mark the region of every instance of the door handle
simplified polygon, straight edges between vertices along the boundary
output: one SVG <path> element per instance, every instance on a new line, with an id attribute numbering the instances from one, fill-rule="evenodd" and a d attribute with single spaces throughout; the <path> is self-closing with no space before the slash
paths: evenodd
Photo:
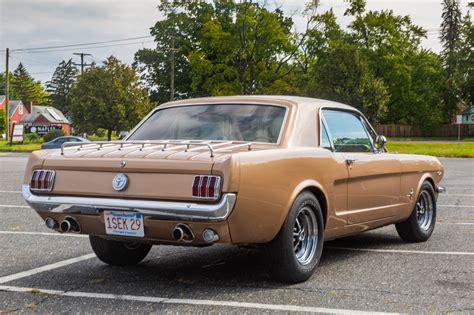
<path id="1" fill-rule="evenodd" d="M 347 158 L 346 161 L 347 165 L 351 166 L 359 159 L 355 158 Z"/>

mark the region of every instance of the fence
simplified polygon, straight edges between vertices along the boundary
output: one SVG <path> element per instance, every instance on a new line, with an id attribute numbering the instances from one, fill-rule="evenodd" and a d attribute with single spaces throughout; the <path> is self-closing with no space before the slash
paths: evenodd
<path id="1" fill-rule="evenodd" d="M 375 128 L 378 134 L 384 135 L 387 137 L 457 137 L 458 133 L 458 126 L 453 124 L 447 125 L 442 125 L 432 130 L 428 131 L 421 130 L 421 129 L 414 126 L 409 125 L 393 124 L 388 124 L 386 125 L 376 125 Z M 460 126 L 461 128 L 461 137 L 474 136 L 474 124 L 470 125 L 465 124 Z"/>

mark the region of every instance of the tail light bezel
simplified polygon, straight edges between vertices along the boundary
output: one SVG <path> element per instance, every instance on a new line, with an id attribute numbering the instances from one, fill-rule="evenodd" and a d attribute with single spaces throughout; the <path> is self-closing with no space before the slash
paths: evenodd
<path id="1" fill-rule="evenodd" d="M 53 170 L 42 169 L 38 169 L 33 171 L 30 181 L 30 191 L 33 192 L 40 193 L 51 192 L 53 189 L 55 180 L 56 172 Z"/>
<path id="2" fill-rule="evenodd" d="M 192 191 L 192 195 L 193 199 L 203 200 L 208 201 L 216 201 L 220 198 L 221 194 L 221 186 L 222 180 L 220 176 L 210 175 L 196 175 L 193 179 L 192 188 L 191 186 Z M 205 186 L 202 184 L 205 183 Z"/>

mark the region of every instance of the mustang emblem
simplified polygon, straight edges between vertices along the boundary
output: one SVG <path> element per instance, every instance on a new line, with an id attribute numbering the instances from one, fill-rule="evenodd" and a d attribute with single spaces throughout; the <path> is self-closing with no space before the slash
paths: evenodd
<path id="1" fill-rule="evenodd" d="M 125 189 L 127 185 L 128 181 L 128 177 L 124 174 L 122 173 L 118 173 L 114 178 L 112 182 L 112 185 L 115 191 L 121 191 Z"/>

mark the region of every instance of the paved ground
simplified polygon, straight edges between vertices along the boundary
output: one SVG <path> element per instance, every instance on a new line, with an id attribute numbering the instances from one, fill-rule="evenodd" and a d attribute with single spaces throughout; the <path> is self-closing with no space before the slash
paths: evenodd
<path id="1" fill-rule="evenodd" d="M 226 246 L 217 246 L 201 249 L 177 247 L 154 247 L 143 263 L 133 268 L 108 267 L 92 255 L 87 237 L 61 235 L 50 232 L 35 213 L 25 205 L 19 192 L 27 155 L 0 153 L 0 312 L 113 312 L 211 312 L 215 313 L 310 312 L 331 313 L 360 311 L 365 312 L 440 313 L 451 312 L 474 313 L 474 159 L 443 159 L 446 169 L 446 176 L 443 182 L 449 193 L 440 197 L 437 227 L 431 239 L 423 244 L 407 244 L 400 241 L 393 226 L 336 241 L 326 243 L 321 263 L 315 275 L 307 282 L 296 285 L 283 285 L 271 281 L 257 251 Z"/>

